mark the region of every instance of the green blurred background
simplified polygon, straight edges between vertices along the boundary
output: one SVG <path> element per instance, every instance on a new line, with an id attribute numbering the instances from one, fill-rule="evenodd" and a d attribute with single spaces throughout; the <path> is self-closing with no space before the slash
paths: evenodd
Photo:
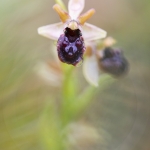
<path id="1" fill-rule="evenodd" d="M 1 0 L 0 3 L 0 150 L 45 150 L 41 143 L 41 139 L 43 139 L 39 133 L 39 120 L 47 102 L 52 98 L 59 100 L 61 88 L 52 86 L 37 75 L 35 68 L 39 62 L 44 62 L 53 59 L 51 48 L 53 42 L 48 39 L 42 37 L 37 34 L 37 28 L 44 25 L 58 22 L 59 18 L 53 10 L 52 6 L 55 2 L 52 0 L 38 0 L 34 1 L 24 0 Z M 86 149 L 93 150 L 150 150 L 150 108 L 149 110 L 150 104 L 150 49 L 149 51 L 150 41 L 150 2 L 147 0 L 142 1 L 140 0 L 94 0 L 90 1 L 86 0 L 86 5 L 84 12 L 92 7 L 96 9 L 96 13 L 89 21 L 89 22 L 98 26 L 107 31 L 109 36 L 111 36 L 117 39 L 116 47 L 121 47 L 130 64 L 130 70 L 127 76 L 122 79 L 120 79 L 103 92 L 97 95 L 87 111 L 81 116 L 81 120 L 88 123 L 97 129 L 101 137 L 101 141 L 94 145 L 86 147 Z M 81 72 L 82 67 L 76 69 L 79 82 L 82 82 L 82 88 L 88 85 Z M 67 4 L 67 0 L 63 1 Z"/>

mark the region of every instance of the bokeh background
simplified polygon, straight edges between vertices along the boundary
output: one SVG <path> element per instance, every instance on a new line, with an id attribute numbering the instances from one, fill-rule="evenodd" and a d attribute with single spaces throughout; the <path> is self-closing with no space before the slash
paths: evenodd
<path id="1" fill-rule="evenodd" d="M 41 62 L 45 62 L 53 59 L 51 48 L 53 41 L 42 37 L 37 34 L 37 28 L 44 25 L 55 23 L 59 21 L 57 14 L 53 11 L 52 6 L 55 3 L 54 0 L 38 0 L 34 1 L 28 0 L 1 0 L 0 3 L 0 150 L 45 150 L 41 143 L 42 136 L 39 133 L 39 121 L 44 108 L 48 100 L 53 97 L 57 100 L 60 99 L 60 95 L 61 89 L 58 87 L 51 86 L 50 83 L 38 76 L 36 66 Z M 91 146 L 86 147 L 86 149 L 93 150 L 148 150 L 150 149 L 150 78 L 150 28 L 150 2 L 147 0 L 142 1 L 140 0 L 91 0 L 86 0 L 86 5 L 84 12 L 92 7 L 96 9 L 96 13 L 89 21 L 89 22 L 98 26 L 107 31 L 109 36 L 114 37 L 117 41 L 116 47 L 121 47 L 124 51 L 124 53 L 130 64 L 130 70 L 127 76 L 117 81 L 102 93 L 98 94 L 94 99 L 93 102 L 85 113 L 81 115 L 80 120 L 87 122 L 91 125 L 96 128 L 102 138 L 98 143 Z M 88 85 L 82 74 L 82 67 L 78 67 L 76 75 L 83 88 Z M 63 1 L 67 4 L 67 0 Z"/>

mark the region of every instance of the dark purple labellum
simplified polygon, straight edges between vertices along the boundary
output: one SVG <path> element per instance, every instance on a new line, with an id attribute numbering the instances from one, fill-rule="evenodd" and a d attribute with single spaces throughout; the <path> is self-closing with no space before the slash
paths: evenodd
<path id="1" fill-rule="evenodd" d="M 109 73 L 116 76 L 120 76 L 126 73 L 128 69 L 128 63 L 120 49 L 116 49 L 108 47 L 104 49 L 103 52 L 104 56 L 102 57 L 100 61 L 100 65 L 101 69 L 108 73 Z"/>
<path id="2" fill-rule="evenodd" d="M 67 27 L 66 29 L 65 27 L 64 34 L 61 35 L 58 40 L 57 45 L 58 56 L 61 61 L 65 63 L 74 65 L 75 66 L 81 61 L 83 60 L 83 55 L 85 50 L 83 38 L 80 30 L 79 29 L 73 30 L 71 30 L 71 29 Z"/>

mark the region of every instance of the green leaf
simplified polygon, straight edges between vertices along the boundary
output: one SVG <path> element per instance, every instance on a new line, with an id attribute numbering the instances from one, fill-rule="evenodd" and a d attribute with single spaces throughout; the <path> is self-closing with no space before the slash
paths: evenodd
<path id="1" fill-rule="evenodd" d="M 55 109 L 55 106 L 53 102 L 49 103 L 51 104 L 48 104 L 43 112 L 40 122 L 40 136 L 42 143 L 43 144 L 45 149 L 48 150 L 63 150 L 64 148 L 62 136 L 61 131 L 61 126 L 60 121 L 58 117 L 57 113 Z"/>

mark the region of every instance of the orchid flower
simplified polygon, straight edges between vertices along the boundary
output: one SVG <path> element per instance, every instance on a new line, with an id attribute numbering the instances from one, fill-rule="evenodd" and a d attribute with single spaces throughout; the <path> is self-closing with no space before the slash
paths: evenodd
<path id="1" fill-rule="evenodd" d="M 98 83 L 103 73 L 106 73 L 111 75 L 115 77 L 120 77 L 126 74 L 129 68 L 129 65 L 127 60 L 124 56 L 122 51 L 120 48 L 116 48 L 112 47 L 116 42 L 116 40 L 111 37 L 107 37 L 107 38 L 98 43 L 96 42 L 92 42 L 92 43 L 88 45 L 86 55 L 87 56 L 84 62 L 83 67 L 83 73 L 87 81 L 91 84 L 95 86 L 98 86 Z"/>
<path id="2" fill-rule="evenodd" d="M 82 63 L 84 53 L 86 55 L 85 60 L 83 64 L 83 73 L 87 81 L 94 86 L 98 86 L 98 83 L 101 76 L 100 75 L 104 72 L 112 74 L 114 74 L 114 69 L 116 72 L 116 76 L 120 68 L 124 66 L 123 71 L 120 72 L 121 75 L 126 69 L 126 63 L 125 59 L 123 59 L 121 52 L 114 51 L 111 49 L 105 51 L 105 48 L 110 47 L 115 44 L 116 41 L 113 38 L 109 37 L 103 40 L 99 40 L 106 37 L 106 31 L 103 30 L 91 24 L 85 22 L 95 13 L 95 9 L 91 9 L 85 13 L 81 15 L 79 14 L 81 13 L 83 9 L 85 4 L 85 0 L 69 0 L 68 7 L 68 9 L 69 13 L 65 12 L 57 3 L 53 7 L 54 9 L 58 14 L 60 18 L 61 22 L 45 26 L 38 28 L 38 33 L 41 35 L 56 41 L 57 39 L 57 50 L 58 56 L 60 60 L 61 61 L 65 63 L 74 65 L 75 66 L 80 64 L 80 62 Z M 107 59 L 106 54 L 108 51 L 111 55 L 112 53 L 112 58 L 108 58 Z M 86 47 L 85 49 L 84 39 L 86 43 Z M 118 61 L 112 62 L 117 59 Z M 117 53 L 119 54 L 117 57 Z"/>
<path id="3" fill-rule="evenodd" d="M 106 37 L 106 31 L 103 30 L 91 24 L 85 22 L 95 13 L 95 9 L 91 9 L 85 13 L 81 15 L 79 14 L 81 13 L 83 9 L 85 4 L 85 0 L 69 0 L 68 7 L 68 9 L 69 13 L 66 12 L 57 4 L 54 5 L 53 8 L 58 14 L 60 18 L 61 22 L 45 26 L 38 28 L 38 33 L 43 36 L 44 36 L 53 40 L 57 40 L 57 49 L 59 60 L 65 63 L 74 65 L 75 67 L 80 61 L 81 63 L 83 59 L 83 55 L 86 49 L 84 44 L 84 40 L 89 42 L 89 41 L 101 39 Z"/>

